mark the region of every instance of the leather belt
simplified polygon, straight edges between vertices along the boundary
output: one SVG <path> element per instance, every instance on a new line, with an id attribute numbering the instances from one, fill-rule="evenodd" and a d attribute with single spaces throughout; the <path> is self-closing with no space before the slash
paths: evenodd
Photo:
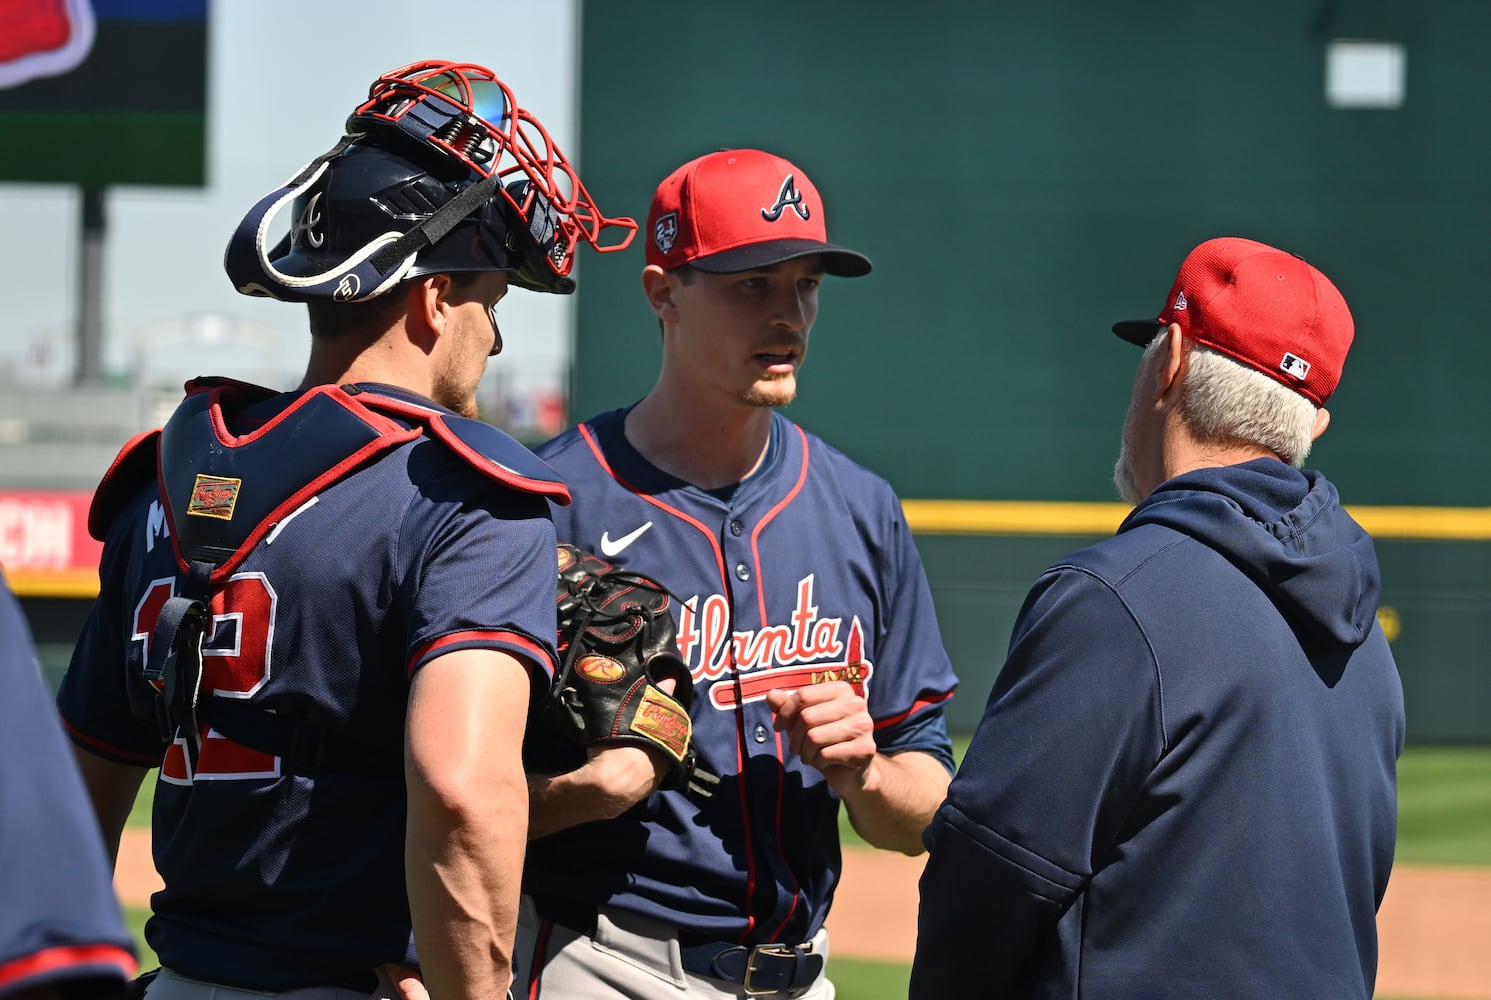
<path id="1" fill-rule="evenodd" d="M 825 962 L 823 955 L 814 953 L 812 942 L 797 944 L 765 944 L 752 947 L 723 941 L 698 941 L 685 933 L 679 943 L 681 964 L 688 972 L 741 984 L 746 996 L 766 997 L 779 994 L 790 998 L 804 992 L 816 983 L 823 973 Z M 535 909 L 539 916 L 589 936 L 596 934 L 596 905 L 591 903 L 533 896 Z"/>
<path id="2" fill-rule="evenodd" d="M 768 944 L 751 947 L 717 942 L 680 946 L 682 964 L 689 972 L 742 984 L 746 996 L 766 996 L 781 993 L 791 996 L 806 990 L 814 984 L 822 974 L 825 965 L 823 956 L 812 953 L 811 943 L 797 945 Z"/>

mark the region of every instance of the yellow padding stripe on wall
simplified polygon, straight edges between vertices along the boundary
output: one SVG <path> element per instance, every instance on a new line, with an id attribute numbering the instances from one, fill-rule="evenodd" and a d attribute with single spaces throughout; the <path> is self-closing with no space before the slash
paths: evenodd
<path id="1" fill-rule="evenodd" d="M 937 500 L 904 500 L 903 505 L 908 522 L 914 533 L 977 535 L 1108 535 L 1114 532 L 1130 509 L 1126 504 L 1072 502 Z M 1349 513 L 1375 538 L 1382 540 L 1425 541 L 1491 541 L 1491 508 L 1414 507 L 1398 506 L 1349 506 Z"/>
<path id="2" fill-rule="evenodd" d="M 1131 509 L 1125 504 L 1113 503 L 970 500 L 904 500 L 903 505 L 909 526 L 916 534 L 1014 536 L 1045 535 L 1111 535 Z M 1384 541 L 1491 541 L 1491 508 L 1351 506 L 1348 511 L 1374 538 Z M 99 592 L 96 571 L 74 569 L 53 571 L 4 571 L 12 591 L 21 597 L 92 598 Z"/>

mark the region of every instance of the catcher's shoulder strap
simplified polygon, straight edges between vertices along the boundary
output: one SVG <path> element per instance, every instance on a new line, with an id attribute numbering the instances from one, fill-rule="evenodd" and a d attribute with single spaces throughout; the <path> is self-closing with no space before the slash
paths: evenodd
<path id="1" fill-rule="evenodd" d="M 301 395 L 264 424 L 240 435 L 231 431 L 233 413 L 273 395 L 272 391 L 225 379 L 202 379 L 188 384 L 188 394 L 160 433 L 158 473 L 167 519 L 182 570 L 196 560 L 214 564 L 214 583 L 227 576 L 248 551 L 277 523 L 322 490 L 378 454 L 418 437 L 419 432 L 359 405 L 336 386 L 320 386 Z"/>
<path id="2" fill-rule="evenodd" d="M 112 524 L 127 499 L 147 483 L 155 480 L 161 428 L 156 428 L 135 435 L 122 448 L 102 478 L 91 499 L 87 520 L 88 534 L 100 541 L 104 541 Z"/>
<path id="3" fill-rule="evenodd" d="M 485 422 L 441 411 L 381 392 L 378 387 L 349 385 L 341 387 L 369 409 L 421 430 L 467 464 L 489 478 L 513 490 L 543 496 L 563 506 L 571 502 L 571 493 L 556 471 L 530 450 L 498 428 Z"/>

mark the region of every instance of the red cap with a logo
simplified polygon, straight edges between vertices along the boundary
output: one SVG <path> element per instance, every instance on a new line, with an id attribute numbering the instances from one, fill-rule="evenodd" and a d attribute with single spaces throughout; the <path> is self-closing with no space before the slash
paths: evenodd
<path id="1" fill-rule="evenodd" d="M 757 269 L 809 255 L 822 255 L 826 273 L 851 278 L 869 273 L 872 264 L 864 255 L 827 242 L 825 215 L 819 192 L 803 171 L 785 159 L 756 149 L 722 150 L 695 159 L 678 168 L 658 186 L 648 217 L 646 263 L 668 270 L 687 264 L 708 273 L 734 273 Z"/>
<path id="2" fill-rule="evenodd" d="M 1147 345 L 1161 329 L 1175 322 L 1187 337 L 1271 377 L 1322 407 L 1338 384 L 1354 332 L 1353 320 L 1342 295 L 1325 275 L 1298 256 L 1252 240 L 1225 236 L 1207 241 L 1191 251 L 1182 264 L 1163 311 L 1156 320 L 1135 320 L 1113 324 L 1114 333 L 1133 344 Z"/>

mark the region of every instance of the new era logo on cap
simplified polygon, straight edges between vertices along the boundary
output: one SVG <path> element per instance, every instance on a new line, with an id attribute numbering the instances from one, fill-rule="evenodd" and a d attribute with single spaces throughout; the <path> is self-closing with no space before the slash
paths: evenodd
<path id="1" fill-rule="evenodd" d="M 1323 406 L 1337 386 L 1354 333 L 1354 323 L 1343 297 L 1324 274 L 1296 255 L 1248 239 L 1225 237 L 1202 242 L 1186 257 L 1166 301 L 1170 304 L 1157 319 L 1114 323 L 1113 332 L 1135 344 L 1146 344 L 1165 326 L 1176 322 L 1185 336 L 1277 380 L 1317 404 Z"/>
<path id="2" fill-rule="evenodd" d="M 649 214 L 650 240 L 647 245 L 647 263 L 668 270 L 687 264 L 699 270 L 714 273 L 733 273 L 766 267 L 796 258 L 820 254 L 828 274 L 856 277 L 870 272 L 871 263 L 864 255 L 828 242 L 820 194 L 804 172 L 786 159 L 756 149 L 722 150 L 690 161 L 672 173 L 657 188 Z"/>

